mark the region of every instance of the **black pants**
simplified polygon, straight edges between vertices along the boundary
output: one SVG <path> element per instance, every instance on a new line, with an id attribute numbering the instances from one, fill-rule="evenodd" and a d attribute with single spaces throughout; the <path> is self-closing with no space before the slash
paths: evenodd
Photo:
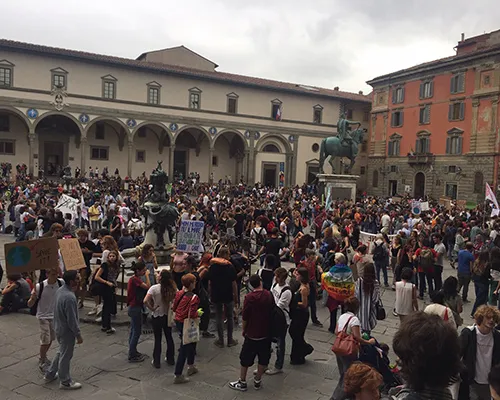
<path id="1" fill-rule="evenodd" d="M 27 301 L 22 299 L 15 291 L 13 291 L 8 293 L 3 296 L 1 301 L 0 304 L 3 308 L 3 312 L 16 312 L 21 309 L 27 307 Z"/>
<path id="2" fill-rule="evenodd" d="M 317 316 L 317 283 L 315 280 L 311 280 L 309 284 L 310 292 L 308 297 L 308 301 L 310 309 L 310 314 L 311 320 L 314 324 L 315 323 L 319 322 Z"/>
<path id="3" fill-rule="evenodd" d="M 434 288 L 437 292 L 438 291 L 442 288 L 442 285 L 443 281 L 442 280 L 443 266 L 439 265 L 435 265 L 434 270 L 434 281 L 435 283 Z"/>
<path id="4" fill-rule="evenodd" d="M 107 329 L 111 329 L 111 315 L 116 308 L 116 299 L 114 289 L 109 287 L 105 287 L 103 291 L 101 296 L 103 304 L 102 313 L 102 328 Z"/>
<path id="5" fill-rule="evenodd" d="M 433 290 L 433 277 L 434 277 L 433 273 L 429 272 L 418 272 L 419 278 L 419 293 L 420 297 L 423 297 L 425 289 L 426 281 L 427 279 L 428 289 L 429 289 L 428 293 L 430 294 Z"/>
<path id="6" fill-rule="evenodd" d="M 208 300 L 206 301 L 200 302 L 200 308 L 202 309 L 203 313 L 203 314 L 200 318 L 200 323 L 199 328 L 201 332 L 204 332 L 208 330 L 210 318 L 210 304 Z"/>
<path id="7" fill-rule="evenodd" d="M 174 356 L 175 350 L 171 327 L 168 326 L 168 320 L 167 316 L 162 316 L 160 317 L 152 317 L 152 325 L 154 336 L 153 361 L 155 365 L 160 365 L 161 361 L 162 343 L 162 332 L 165 336 L 167 345 L 166 356 L 167 362 L 172 365 L 174 361 Z"/>
<path id="8" fill-rule="evenodd" d="M 292 338 L 292 347 L 290 356 L 291 362 L 296 364 L 300 364 L 305 362 L 305 356 L 309 354 L 310 345 L 306 343 L 304 336 L 309 319 L 309 311 L 301 309 L 295 312 L 292 316 L 291 325 L 290 323 L 289 333 Z"/>

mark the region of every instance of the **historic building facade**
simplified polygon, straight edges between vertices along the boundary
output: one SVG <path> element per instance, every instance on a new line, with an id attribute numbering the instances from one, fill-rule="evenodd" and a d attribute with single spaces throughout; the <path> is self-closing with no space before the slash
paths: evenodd
<path id="1" fill-rule="evenodd" d="M 233 182 L 240 179 L 252 184 L 256 182 L 277 186 L 310 182 L 318 171 L 319 147 L 322 138 L 334 134 L 339 116 L 344 111 L 350 119 L 362 121 L 368 129 L 371 102 L 369 97 L 359 94 L 255 78 L 216 71 L 217 65 L 183 46 L 145 53 L 134 60 L 10 41 L 0 39 L 0 160 L 16 164 L 25 163 L 35 175 L 40 169 L 48 176 L 66 165 L 83 170 L 107 167 L 111 175 L 117 167 L 121 176 L 137 177 L 144 172 L 148 175 L 161 159 L 170 177 L 198 172 L 202 181 L 230 178 Z M 360 189 L 364 189 L 367 155 L 365 143 L 355 172 L 361 174 Z"/>
<path id="2" fill-rule="evenodd" d="M 484 200 L 485 182 L 489 183 L 495 191 L 498 187 L 499 141 L 500 50 L 500 30 L 467 39 L 462 38 L 456 48 L 456 55 L 416 66 L 372 79 L 368 83 L 373 87 L 368 171 L 368 185 L 370 194 L 384 196 L 400 194 L 407 190 L 417 199 L 425 194 L 436 198 L 446 196 L 456 199 L 478 202 Z"/>

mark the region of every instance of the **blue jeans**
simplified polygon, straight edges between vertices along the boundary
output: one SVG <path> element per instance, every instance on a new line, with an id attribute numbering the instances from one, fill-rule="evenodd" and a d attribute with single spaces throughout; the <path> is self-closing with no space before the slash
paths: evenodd
<path id="1" fill-rule="evenodd" d="M 63 384 L 69 384 L 72 380 L 70 374 L 70 363 L 73 356 L 74 348 L 76 340 L 73 334 L 69 334 L 65 335 L 57 336 L 57 339 L 59 346 L 57 353 L 45 375 L 49 378 L 54 378 L 57 372 L 60 382 Z"/>
<path id="2" fill-rule="evenodd" d="M 471 314 L 473 316 L 478 307 L 482 305 L 486 305 L 488 300 L 488 284 L 478 281 L 474 281 L 474 284 L 476 297 Z"/>
<path id="3" fill-rule="evenodd" d="M 129 353 L 128 357 L 130 361 L 130 359 L 138 356 L 137 345 L 142 332 L 142 307 L 140 306 L 128 307 L 128 314 L 131 319 L 129 339 Z"/>
<path id="4" fill-rule="evenodd" d="M 388 279 L 387 264 L 386 262 L 380 262 L 374 261 L 375 264 L 377 279 L 380 283 L 380 272 L 382 269 L 384 279 L 384 283 L 387 287 L 388 283 Z"/>
<path id="5" fill-rule="evenodd" d="M 196 350 L 196 343 L 190 343 L 185 345 L 182 343 L 183 329 L 184 323 L 176 321 L 176 326 L 181 340 L 181 344 L 177 360 L 175 367 L 174 375 L 178 376 L 182 375 L 183 369 L 186 362 L 187 361 L 188 366 L 194 365 L 195 356 Z"/>
<path id="6" fill-rule="evenodd" d="M 279 338 L 277 338 L 277 353 L 276 351 L 277 356 L 275 364 L 275 368 L 278 369 L 282 369 L 284 364 L 285 353 L 286 347 L 286 337 L 288 329 L 287 327 L 287 330 L 283 336 Z"/>

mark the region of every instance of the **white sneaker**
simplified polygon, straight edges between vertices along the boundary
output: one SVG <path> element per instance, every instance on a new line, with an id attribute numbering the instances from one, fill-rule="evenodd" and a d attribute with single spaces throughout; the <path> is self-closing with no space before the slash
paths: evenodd
<path id="1" fill-rule="evenodd" d="M 97 306 L 95 307 L 89 312 L 88 313 L 87 315 L 89 316 L 96 315 L 97 311 Z"/>
<path id="2" fill-rule="evenodd" d="M 76 390 L 81 388 L 83 386 L 79 383 L 74 381 L 70 381 L 70 382 L 65 384 L 61 383 L 60 382 L 59 388 L 63 390 Z"/>
<path id="3" fill-rule="evenodd" d="M 268 375 L 275 375 L 283 373 L 283 371 L 282 369 L 278 369 L 274 367 L 271 368 L 266 370 L 265 373 Z"/>
<path id="4" fill-rule="evenodd" d="M 102 321 L 102 317 L 97 317 L 95 320 L 96 323 L 101 323 Z"/>
<path id="5" fill-rule="evenodd" d="M 97 306 L 97 310 L 96 315 L 97 317 L 101 315 L 102 314 L 102 310 L 103 306 L 101 304 Z"/>

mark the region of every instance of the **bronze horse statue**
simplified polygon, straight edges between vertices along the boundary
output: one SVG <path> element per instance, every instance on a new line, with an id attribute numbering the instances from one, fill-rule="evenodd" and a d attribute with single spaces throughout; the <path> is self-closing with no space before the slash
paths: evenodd
<path id="1" fill-rule="evenodd" d="M 323 139 L 320 146 L 320 156 L 319 163 L 320 173 L 324 173 L 323 165 L 327 158 L 329 158 L 329 162 L 332 167 L 332 173 L 335 173 L 334 161 L 337 156 L 341 158 L 345 157 L 350 160 L 350 164 L 345 169 L 345 173 L 350 173 L 355 163 L 355 159 L 358 153 L 358 147 L 363 141 L 366 130 L 361 128 L 361 123 L 357 122 L 358 128 L 348 133 L 349 138 L 343 139 L 338 136 L 334 136 Z"/>

